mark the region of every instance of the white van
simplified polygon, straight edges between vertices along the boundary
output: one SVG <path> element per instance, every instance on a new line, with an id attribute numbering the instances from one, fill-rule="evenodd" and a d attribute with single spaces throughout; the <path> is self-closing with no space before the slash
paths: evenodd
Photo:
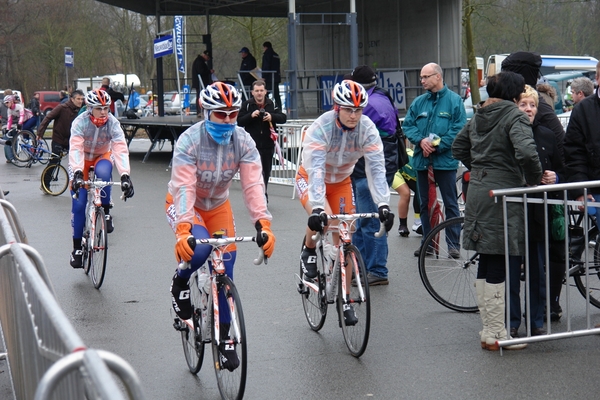
<path id="1" fill-rule="evenodd" d="M 547 55 L 541 55 L 542 60 L 542 64 L 540 71 L 542 75 L 546 75 L 562 71 L 584 70 L 585 71 L 595 71 L 598 61 L 596 58 L 588 56 L 569 56 Z M 493 75 L 501 71 L 501 67 L 502 61 L 510 54 L 493 54 L 488 57 L 485 73 L 485 77 Z"/>

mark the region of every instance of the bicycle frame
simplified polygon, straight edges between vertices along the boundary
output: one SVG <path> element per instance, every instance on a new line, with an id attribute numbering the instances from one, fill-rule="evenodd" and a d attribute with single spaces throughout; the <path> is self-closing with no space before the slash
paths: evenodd
<path id="1" fill-rule="evenodd" d="M 223 260 L 226 253 L 226 247 L 230 244 L 244 242 L 257 242 L 255 237 L 219 237 L 213 238 L 196 239 L 196 245 L 209 245 L 213 247 L 209 257 L 210 262 L 212 265 L 212 272 L 209 278 L 211 283 L 210 295 L 208 301 L 212 303 L 214 312 L 215 330 L 215 339 L 217 346 L 220 342 L 220 329 L 218 291 L 217 281 L 219 276 L 226 276 L 225 266 Z M 239 338 L 240 327 L 234 312 L 234 305 L 231 299 L 227 299 L 231 317 L 231 329 L 235 337 Z M 202 325 L 203 335 L 205 342 L 210 342 L 211 338 L 210 331 L 210 324 L 204 322 L 202 317 L 200 320 Z M 259 254 L 253 262 L 255 265 L 259 265 L 266 260 L 261 248 Z M 189 268 L 189 263 L 183 263 L 181 267 L 183 269 Z M 189 326 L 191 321 L 183 321 Z"/>
<path id="2" fill-rule="evenodd" d="M 332 241 L 328 237 L 336 231 L 339 233 L 339 243 L 337 246 L 332 243 L 327 244 L 336 247 L 337 256 L 334 263 L 328 262 L 329 267 L 329 271 L 326 271 L 326 295 L 328 304 L 334 304 L 337 291 L 338 276 L 341 272 L 341 276 L 342 288 L 342 301 L 346 304 L 347 294 L 347 272 L 345 267 L 345 251 L 348 246 L 352 244 L 352 232 L 353 226 L 358 219 L 365 218 L 379 218 L 379 213 L 359 213 L 355 214 L 336 214 L 328 215 L 328 220 L 339 220 L 338 227 L 330 227 L 324 235 L 318 232 L 311 238 L 318 242 L 322 240 L 326 243 Z M 362 289 L 360 274 L 356 270 L 355 277 L 356 279 L 361 301 L 366 301 L 366 296 Z M 316 292 L 319 290 L 318 285 L 313 282 L 304 280 L 302 282 Z M 382 223 L 379 230 L 374 236 L 378 238 L 382 236 L 386 233 L 384 224 Z M 354 265 L 359 265 L 355 262 Z"/>

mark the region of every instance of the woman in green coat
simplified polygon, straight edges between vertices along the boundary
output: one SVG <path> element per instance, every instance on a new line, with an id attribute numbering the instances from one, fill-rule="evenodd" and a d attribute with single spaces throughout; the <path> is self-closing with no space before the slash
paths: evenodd
<path id="1" fill-rule="evenodd" d="M 481 335 L 481 347 L 490 350 L 498 350 L 497 340 L 507 339 L 505 324 L 505 255 L 504 228 L 502 204 L 489 195 L 490 190 L 539 184 L 542 176 L 542 170 L 528 117 L 517 106 L 515 102 L 523 91 L 525 83 L 522 76 L 511 72 L 502 72 L 488 79 L 487 90 L 490 97 L 457 136 L 452 146 L 453 157 L 461 161 L 471 171 L 468 198 L 465 210 L 465 221 L 463 231 L 463 247 L 479 252 L 479 265 L 476 283 L 477 300 L 483 324 Z M 513 262 L 519 262 L 518 257 L 524 255 L 524 222 L 522 205 L 511 202 L 508 206 L 508 249 Z M 525 344 L 504 347 L 510 349 L 524 348 Z"/>

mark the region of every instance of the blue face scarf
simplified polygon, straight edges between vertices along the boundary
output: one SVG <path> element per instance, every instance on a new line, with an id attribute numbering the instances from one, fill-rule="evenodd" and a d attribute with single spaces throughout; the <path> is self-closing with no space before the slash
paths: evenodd
<path id="1" fill-rule="evenodd" d="M 226 145 L 229 143 L 234 130 L 237 124 L 236 123 L 230 124 L 222 123 L 218 123 L 211 121 L 207 119 L 205 122 L 206 130 L 215 141 L 220 145 Z"/>

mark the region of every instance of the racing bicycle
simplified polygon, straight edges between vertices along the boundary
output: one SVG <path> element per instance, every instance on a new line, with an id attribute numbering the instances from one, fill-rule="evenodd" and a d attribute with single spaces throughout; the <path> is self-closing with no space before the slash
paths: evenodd
<path id="1" fill-rule="evenodd" d="M 323 327 L 327 314 L 328 305 L 336 302 L 339 326 L 341 327 L 346 345 L 353 356 L 360 357 L 366 349 L 370 331 L 370 299 L 366 268 L 360 253 L 352 243 L 352 234 L 355 230 L 357 221 L 361 218 L 379 218 L 379 213 L 360 213 L 358 214 L 339 214 L 327 215 L 328 220 L 338 220 L 339 246 L 333 244 L 332 235 L 335 227 L 330 225 L 328 231 L 323 235 L 318 232 L 312 237 L 317 243 L 317 277 L 313 279 L 305 277 L 300 265 L 300 272 L 296 276 L 298 280 L 297 289 L 301 297 L 305 316 L 310 327 L 314 331 L 318 331 Z M 345 324 L 344 315 L 344 309 L 346 305 L 352 307 L 358 320 L 354 325 Z M 379 237 L 385 234 L 385 225 L 381 224 L 380 230 L 374 236 Z"/>
<path id="2" fill-rule="evenodd" d="M 213 238 L 199 239 L 190 238 L 188 242 L 193 249 L 197 245 L 211 245 L 212 249 L 209 259 L 212 269 L 209 277 L 206 271 L 206 264 L 194 272 L 190 278 L 190 296 L 193 312 L 191 319 L 183 320 L 178 317 L 174 319 L 174 328 L 181 333 L 184 354 L 190 372 L 195 375 L 200 371 L 203 361 L 205 344 L 210 344 L 212 348 L 213 364 L 220 393 L 223 399 L 242 399 L 244 395 L 247 371 L 247 345 L 245 323 L 240 297 L 233 282 L 226 274 L 223 259 L 228 255 L 227 246 L 234 243 L 256 242 L 256 237 L 224 237 L 224 232 L 220 231 L 213 234 Z M 234 345 L 240 365 L 234 368 L 228 369 L 221 364 L 219 349 L 223 345 Z M 267 261 L 261 248 L 259 255 L 254 261 L 255 266 Z M 219 316 L 230 315 L 230 323 L 221 322 Z M 189 268 L 189 263 L 183 263 L 180 268 Z M 220 303 L 219 299 L 226 299 L 226 304 Z"/>
<path id="3" fill-rule="evenodd" d="M 108 186 L 115 185 L 122 186 L 121 182 L 104 181 L 95 178 L 94 168 L 92 165 L 89 170 L 89 179 L 83 182 L 87 189 L 87 201 L 85 215 L 85 222 L 84 231 L 82 239 L 83 261 L 84 272 L 89 275 L 93 284 L 96 289 L 100 288 L 104 280 L 106 268 L 108 248 L 105 213 L 102 204 L 103 189 Z M 77 192 L 73 196 L 75 199 L 79 192 Z M 122 195 L 121 199 L 126 199 Z"/>

